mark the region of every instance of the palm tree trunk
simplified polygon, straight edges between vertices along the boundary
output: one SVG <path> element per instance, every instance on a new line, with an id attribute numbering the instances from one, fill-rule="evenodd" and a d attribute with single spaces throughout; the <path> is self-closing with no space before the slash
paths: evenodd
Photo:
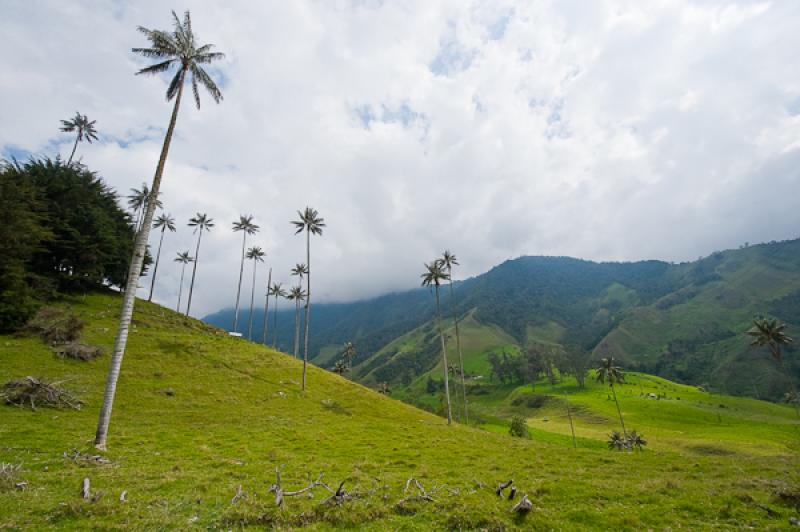
<path id="1" fill-rule="evenodd" d="M 627 443 L 627 434 L 623 418 L 613 384 L 612 382 L 610 385 L 612 392 L 616 405 L 622 428 L 624 438 Z"/>
<path id="2" fill-rule="evenodd" d="M 295 358 L 299 358 L 299 347 L 300 325 L 300 301 L 299 297 L 296 301 L 295 326 L 294 348 L 293 351 Z"/>
<path id="3" fill-rule="evenodd" d="M 275 295 L 276 302 L 275 303 L 275 307 L 273 311 L 273 318 L 274 316 L 273 326 L 274 330 L 273 335 L 273 349 L 277 349 L 277 332 L 278 334 L 277 325 L 277 318 L 278 306 L 277 308 L 279 294 L 277 292 Z"/>
<path id="4" fill-rule="evenodd" d="M 151 302 L 153 297 L 154 285 L 158 268 L 165 230 L 166 226 L 162 227 L 159 244 L 157 255 L 151 280 L 151 285 L 148 298 L 148 302 Z"/>
<path id="5" fill-rule="evenodd" d="M 446 346 L 444 336 L 444 332 L 442 327 L 439 300 L 439 288 L 437 284 L 435 287 L 437 314 L 437 321 L 442 348 L 444 372 L 444 386 L 447 409 L 447 417 L 448 425 L 452 424 L 452 415 L 449 388 L 448 365 L 446 351 Z"/>
<path id="6" fill-rule="evenodd" d="M 199 251 L 201 239 L 203 232 L 203 228 L 198 226 L 199 230 L 198 238 L 194 260 L 191 280 L 190 285 L 190 290 L 188 296 L 187 308 L 186 312 L 186 316 L 189 316 L 189 314 L 192 300 L 194 281 L 195 283 L 196 269 L 199 259 Z"/>
<path id="7" fill-rule="evenodd" d="M 186 264 L 184 263 L 182 266 L 182 271 L 180 281 L 179 292 L 177 304 L 176 308 L 176 312 L 180 313 L 180 304 L 182 292 L 182 289 Z"/>
<path id="8" fill-rule="evenodd" d="M 573 444 L 573 448 L 577 448 L 576 438 L 575 433 L 573 421 L 573 419 L 571 415 L 571 411 L 569 403 L 567 399 L 566 398 L 566 392 L 565 395 L 565 400 L 567 411 L 569 421 L 571 429 Z"/>
<path id="9" fill-rule="evenodd" d="M 468 406 L 466 394 L 465 379 L 464 366 L 461 346 L 460 342 L 459 323 L 458 317 L 455 308 L 453 288 L 452 275 L 451 269 L 448 267 L 449 285 L 449 289 L 451 306 L 455 327 L 457 350 L 459 358 L 463 402 L 465 423 L 469 424 L 468 410 Z"/>
<path id="10" fill-rule="evenodd" d="M 266 294 L 265 303 L 264 318 L 263 329 L 263 338 L 262 342 L 265 346 L 268 345 L 268 335 L 267 337 L 268 329 L 268 319 L 269 297 L 269 289 L 271 282 L 271 272 L 272 268 L 270 266 L 268 277 Z"/>
<path id="11" fill-rule="evenodd" d="M 72 150 L 68 160 L 67 162 L 67 166 L 69 166 L 70 165 L 76 150 L 79 140 L 79 135 L 76 135 L 76 139 Z"/>
<path id="12" fill-rule="evenodd" d="M 798 403 L 800 400 L 791 373 L 787 371 L 782 357 L 779 357 L 779 361 L 783 374 L 787 376 L 793 395 L 791 398 L 796 411 L 798 417 L 800 417 L 800 406 Z"/>
<path id="13" fill-rule="evenodd" d="M 310 236 L 311 232 L 307 227 L 307 267 L 308 271 L 307 276 L 307 288 L 304 317 L 304 354 L 302 380 L 302 390 L 305 390 L 306 386 L 306 381 L 308 357 L 309 333 L 310 310 L 311 300 L 311 284 L 310 280 L 311 274 L 310 249 Z"/>
<path id="14" fill-rule="evenodd" d="M 245 258 L 246 238 L 247 233 L 246 229 L 243 233 L 243 241 L 241 258 L 240 267 L 240 273 L 238 282 L 237 295 L 236 299 L 234 320 L 233 327 L 233 332 L 238 332 L 237 327 L 238 323 L 240 298 L 241 286 L 243 275 L 243 267 Z"/>
<path id="15" fill-rule="evenodd" d="M 249 315 L 248 340 L 252 340 L 253 316 L 254 298 L 256 278 L 257 265 L 258 261 L 254 258 L 253 271 L 253 275 L 250 306 Z"/>
<path id="16" fill-rule="evenodd" d="M 94 445 L 101 450 L 105 450 L 107 445 L 107 437 L 115 394 L 133 313 L 138 283 L 146 250 L 151 225 L 155 210 L 156 202 L 152 201 L 147 204 L 144 226 L 136 238 L 133 255 L 129 269 L 125 293 L 123 297 L 119 328 L 117 334 L 112 355 L 102 404 L 100 410 Z M 157 198 L 170 144 L 176 122 L 183 89 L 183 79 L 181 79 L 170 121 L 165 137 L 151 189 L 152 198 Z"/>

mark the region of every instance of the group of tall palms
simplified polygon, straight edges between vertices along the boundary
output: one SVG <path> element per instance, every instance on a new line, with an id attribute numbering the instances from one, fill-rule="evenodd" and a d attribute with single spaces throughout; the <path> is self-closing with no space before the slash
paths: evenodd
<path id="1" fill-rule="evenodd" d="M 452 273 L 453 266 L 459 265 L 456 256 L 446 249 L 442 256 L 424 265 L 425 271 L 422 275 L 422 285 L 433 289 L 436 301 L 436 323 L 441 343 L 445 401 L 448 424 L 452 423 L 452 410 L 449 386 L 449 365 L 447 359 L 447 350 L 444 329 L 442 324 L 440 298 L 440 286 L 448 280 L 451 310 L 454 323 L 457 351 L 459 359 L 459 364 L 464 415 L 464 422 L 469 424 L 469 419 L 463 358 L 460 340 L 459 321 L 455 306 Z"/>

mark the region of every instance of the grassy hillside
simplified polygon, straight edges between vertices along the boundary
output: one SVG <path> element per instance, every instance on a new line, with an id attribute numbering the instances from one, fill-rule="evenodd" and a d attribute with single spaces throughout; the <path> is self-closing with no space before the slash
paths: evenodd
<path id="1" fill-rule="evenodd" d="M 0 405 L 0 462 L 23 464 L 15 479 L 29 482 L 26 491 L 0 486 L 0 527 L 15 529 L 73 528 L 140 529 L 187 529 L 279 526 L 324 529 L 352 526 L 399 530 L 461 528 L 511 529 L 730 528 L 780 529 L 786 525 L 800 496 L 800 470 L 796 445 L 789 443 L 785 415 L 778 407 L 765 408 L 762 422 L 773 429 L 742 421 L 740 433 L 751 431 L 755 447 L 775 441 L 768 453 L 719 441 L 720 453 L 695 452 L 668 443 L 666 436 L 652 434 L 652 449 L 634 453 L 613 452 L 592 444 L 571 450 L 560 426 L 553 433 L 535 429 L 533 440 L 510 438 L 508 434 L 445 424 L 444 420 L 312 366 L 307 393 L 299 391 L 300 362 L 290 357 L 226 335 L 210 327 L 157 306 L 139 302 L 122 374 L 111 427 L 107 465 L 63 456 L 76 450 L 89 454 L 109 356 L 90 362 L 60 360 L 38 339 L 9 336 L 0 337 L 0 381 L 32 375 L 61 380 L 87 402 L 83 410 L 28 410 Z M 86 340 L 110 349 L 120 299 L 109 295 L 91 295 L 68 302 L 87 322 Z M 278 511 L 268 490 L 277 466 L 283 466 L 283 487 L 288 490 L 304 487 L 321 473 L 332 487 L 345 480 L 345 488 L 362 496 L 335 507 L 321 504 L 328 494 L 317 488 L 311 496 L 289 497 L 284 511 Z M 521 520 L 509 512 L 512 503 L 493 495 L 495 484 L 512 477 L 520 491 L 531 495 L 535 509 Z M 432 501 L 400 503 L 406 481 L 413 476 L 434 493 Z M 83 478 L 89 478 L 97 501 L 80 499 L 79 488 Z M 608 413 L 601 399 L 574 397 Z M 664 430 L 681 431 L 680 415 Z M 230 503 L 240 485 L 246 497 Z M 691 424 L 708 424 L 698 417 Z M 128 501 L 118 501 L 124 490 Z"/>

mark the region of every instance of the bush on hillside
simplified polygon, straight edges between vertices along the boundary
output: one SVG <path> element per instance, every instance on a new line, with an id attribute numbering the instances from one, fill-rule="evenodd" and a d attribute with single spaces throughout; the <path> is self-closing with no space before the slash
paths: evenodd
<path id="1" fill-rule="evenodd" d="M 509 434 L 513 437 L 527 438 L 528 439 L 531 437 L 527 423 L 525 418 L 520 416 L 513 416 L 510 427 Z"/>
<path id="2" fill-rule="evenodd" d="M 36 313 L 25 325 L 23 332 L 40 337 L 42 340 L 51 345 L 64 344 L 77 341 L 85 325 L 83 321 L 71 311 L 67 309 L 55 307 L 42 307 Z"/>
<path id="3" fill-rule="evenodd" d="M 56 355 L 62 358 L 67 358 L 84 361 L 90 361 L 102 356 L 104 352 L 102 347 L 86 344 L 79 342 L 70 342 L 58 347 L 56 350 Z"/>

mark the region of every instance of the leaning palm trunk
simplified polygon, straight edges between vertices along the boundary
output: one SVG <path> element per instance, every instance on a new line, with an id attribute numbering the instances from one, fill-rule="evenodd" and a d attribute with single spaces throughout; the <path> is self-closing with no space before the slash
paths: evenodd
<path id="1" fill-rule="evenodd" d="M 296 304 L 295 321 L 295 327 L 294 346 L 293 351 L 295 358 L 299 358 L 299 351 L 300 329 L 300 298 L 295 299 Z"/>
<path id="2" fill-rule="evenodd" d="M 307 260 L 306 262 L 308 271 L 306 276 L 307 284 L 304 318 L 304 354 L 302 378 L 302 390 L 305 390 L 306 384 L 308 357 L 309 337 L 310 308 L 311 302 L 311 284 L 310 280 L 311 274 L 310 249 L 310 237 L 311 231 L 307 229 Z"/>
<path id="3" fill-rule="evenodd" d="M 256 278 L 257 264 L 258 260 L 254 260 L 253 269 L 253 274 L 250 305 L 249 312 L 248 340 L 252 340 L 253 319 L 253 315 L 254 299 Z"/>
<path id="4" fill-rule="evenodd" d="M 185 262 L 182 266 L 182 269 L 180 281 L 179 292 L 177 304 L 176 308 L 176 312 L 180 313 L 180 306 L 182 291 L 183 284 L 184 280 L 185 268 L 186 267 Z"/>
<path id="5" fill-rule="evenodd" d="M 194 283 L 195 282 L 196 270 L 199 259 L 199 252 L 200 244 L 203 230 L 201 227 L 198 232 L 198 238 L 197 242 L 196 249 L 193 266 L 187 305 L 186 316 L 189 316 L 192 299 Z"/>
<path id="6" fill-rule="evenodd" d="M 450 301 L 452 306 L 453 316 L 455 326 L 455 330 L 457 350 L 459 358 L 462 393 L 464 412 L 464 420 L 467 425 L 469 423 L 468 410 L 468 406 L 466 394 L 465 377 L 464 366 L 462 352 L 460 341 L 459 324 L 459 320 L 455 308 L 453 288 L 452 273 L 448 268 Z"/>
<path id="7" fill-rule="evenodd" d="M 145 254 L 150 230 L 156 206 L 157 201 L 147 201 L 143 225 L 136 237 L 133 255 L 129 269 L 125 292 L 123 298 L 121 317 L 112 355 L 94 443 L 95 447 L 102 450 L 106 448 L 107 436 L 115 393 L 126 345 L 134 308 L 136 292 Z M 153 199 L 157 198 L 171 140 L 175 126 L 183 89 L 183 78 L 177 91 L 175 102 L 170 121 L 165 137 L 150 193 Z"/>
<path id="8" fill-rule="evenodd" d="M 269 270 L 267 285 L 265 304 L 264 316 L 263 331 L 263 338 L 262 342 L 266 347 L 268 344 L 268 320 L 269 298 L 269 288 L 271 285 L 271 275 L 272 267 Z"/>
<path id="9" fill-rule="evenodd" d="M 71 153 L 67 162 L 67 166 L 71 166 L 70 165 L 73 159 L 80 137 L 79 135 L 76 135 L 76 139 L 72 149 Z"/>
<path id="10" fill-rule="evenodd" d="M 162 227 L 157 255 L 151 280 L 151 285 L 148 298 L 148 302 L 152 301 L 155 280 L 160 259 L 160 255 L 162 247 L 163 242 L 164 234 L 166 227 Z"/>
<path id="11" fill-rule="evenodd" d="M 239 310 L 240 296 L 241 290 L 241 286 L 243 275 L 243 269 L 245 257 L 246 241 L 247 232 L 245 229 L 243 236 L 243 242 L 241 258 L 236 301 L 233 328 L 233 332 L 238 332 L 237 325 L 238 327 Z"/>
<path id="12" fill-rule="evenodd" d="M 436 317 L 442 348 L 443 363 L 444 371 L 444 386 L 447 411 L 447 415 L 448 425 L 452 423 L 452 415 L 449 388 L 448 365 L 446 351 L 446 345 L 441 320 L 439 297 L 439 288 L 436 284 L 435 289 L 436 299 L 437 317 Z"/>
<path id="13" fill-rule="evenodd" d="M 275 307 L 273 311 L 274 320 L 273 325 L 274 332 L 273 333 L 273 349 L 277 349 L 277 338 L 278 334 L 277 325 L 278 301 L 279 294 L 276 291 L 275 298 Z"/>

